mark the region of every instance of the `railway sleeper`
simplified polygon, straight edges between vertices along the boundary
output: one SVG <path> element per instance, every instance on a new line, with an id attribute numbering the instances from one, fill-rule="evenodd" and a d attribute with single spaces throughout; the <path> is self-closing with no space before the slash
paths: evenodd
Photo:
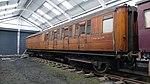
<path id="1" fill-rule="evenodd" d="M 128 84 L 126 82 L 122 81 L 118 81 L 114 82 L 114 84 Z"/>
<path id="2" fill-rule="evenodd" d="M 65 70 L 70 68 L 68 66 L 64 66 L 62 69 Z"/>
<path id="3" fill-rule="evenodd" d="M 95 76 L 93 72 L 89 72 L 91 73 L 85 74 L 86 79 L 87 78 L 94 77 Z"/>
<path id="4" fill-rule="evenodd" d="M 78 74 L 82 74 L 86 73 L 82 70 L 75 72 Z"/>
<path id="5" fill-rule="evenodd" d="M 69 67 L 68 71 L 73 72 L 77 71 L 76 70 L 75 68 L 71 68 L 71 70 Z"/>
<path id="6" fill-rule="evenodd" d="M 107 75 L 102 76 L 104 77 L 97 78 L 101 81 L 103 81 L 110 80 L 109 76 L 108 78 Z"/>

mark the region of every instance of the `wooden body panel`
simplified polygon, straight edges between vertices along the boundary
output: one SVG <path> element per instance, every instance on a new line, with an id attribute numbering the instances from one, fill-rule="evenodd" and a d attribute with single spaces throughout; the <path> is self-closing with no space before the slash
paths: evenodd
<path id="1" fill-rule="evenodd" d="M 86 45 L 87 43 L 89 48 L 87 49 L 92 50 L 100 51 L 98 50 L 103 51 L 113 51 L 114 49 L 113 41 L 113 37 L 112 33 L 109 33 L 105 34 L 99 34 L 91 36 L 87 36 L 87 41 Z"/>
<path id="2" fill-rule="evenodd" d="M 116 13 L 115 16 L 116 14 L 115 21 L 117 25 L 116 26 L 115 33 L 116 51 L 127 51 L 128 49 L 128 26 L 127 22 L 128 18 L 127 20 L 128 16 L 127 9 L 125 7 L 119 8 Z"/>
<path id="3" fill-rule="evenodd" d="M 59 50 L 63 50 L 63 41 L 61 40 L 57 40 L 57 49 Z"/>
<path id="4" fill-rule="evenodd" d="M 47 49 L 53 49 L 54 48 L 53 45 L 54 47 L 53 43 L 54 45 L 53 41 L 49 41 L 49 48 Z"/>
<path id="5" fill-rule="evenodd" d="M 89 34 L 87 34 L 88 28 L 87 26 L 88 22 L 87 22 L 88 20 L 72 24 L 72 37 L 69 37 L 69 29 L 68 30 L 68 36 L 66 37 L 62 37 L 65 35 L 64 30 L 65 29 L 70 28 L 68 27 L 70 26 L 63 26 L 66 28 L 60 28 L 60 37 L 58 37 L 55 39 L 52 38 L 53 35 L 52 31 L 56 31 L 53 29 L 52 29 L 48 31 L 52 33 L 49 33 L 51 38 L 49 40 L 45 41 L 44 38 L 44 32 L 40 38 L 44 40 L 40 42 L 39 37 L 37 41 L 34 40 L 36 40 L 34 36 L 30 38 L 27 39 L 27 48 L 35 48 L 46 49 L 63 50 L 75 50 L 99 51 L 128 51 L 128 15 L 128 11 L 126 7 L 121 7 L 114 11 L 110 11 L 108 12 L 92 18 L 90 19 L 91 21 L 91 33 Z M 113 28 L 111 32 L 103 32 L 103 25 L 104 17 L 110 15 L 111 15 L 113 20 Z M 83 32 L 81 30 L 80 25 L 85 25 L 85 33 L 81 34 L 79 33 Z M 78 24 L 78 34 L 75 38 L 76 30 L 76 24 Z M 39 43 L 35 43 L 38 41 L 39 41 Z M 40 48 L 39 46 L 40 43 Z M 63 30 L 63 34 L 62 32 Z M 43 46 L 44 44 L 44 48 Z M 60 39 L 57 39 L 58 38 Z"/>
<path id="6" fill-rule="evenodd" d="M 44 41 L 44 34 L 43 32 L 40 36 L 39 41 L 40 41 L 40 45 L 39 49 L 44 49 L 45 48 Z"/>
<path id="7" fill-rule="evenodd" d="M 53 49 L 56 50 L 57 50 L 57 39 L 54 39 L 53 42 Z"/>
<path id="8" fill-rule="evenodd" d="M 30 48 L 30 44 L 29 41 L 30 43 L 29 39 L 30 38 L 26 39 L 26 47 L 27 49 Z"/>
<path id="9" fill-rule="evenodd" d="M 63 48 L 64 50 L 68 50 L 69 48 L 69 39 L 68 38 L 64 38 L 63 42 L 64 40 L 63 44 Z"/>
<path id="10" fill-rule="evenodd" d="M 79 50 L 88 50 L 89 48 L 87 41 L 87 37 L 83 36 L 85 37 L 79 37 Z"/>
<path id="11" fill-rule="evenodd" d="M 92 31 L 91 29 L 92 34 L 95 34 L 102 33 L 102 15 L 100 15 L 91 19 L 92 23 Z"/>
<path id="12" fill-rule="evenodd" d="M 70 38 L 69 41 L 69 50 L 78 50 L 78 39 Z"/>
<path id="13" fill-rule="evenodd" d="M 40 44 L 40 48 L 38 49 L 44 49 L 44 41 L 41 41 Z"/>

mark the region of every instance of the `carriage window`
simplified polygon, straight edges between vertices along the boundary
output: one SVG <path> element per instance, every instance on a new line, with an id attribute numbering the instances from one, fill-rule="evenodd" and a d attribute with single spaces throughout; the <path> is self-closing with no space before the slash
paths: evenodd
<path id="1" fill-rule="evenodd" d="M 88 20 L 87 23 L 87 34 L 91 34 L 91 20 Z"/>
<path id="2" fill-rule="evenodd" d="M 69 37 L 72 37 L 72 26 L 71 24 L 69 31 L 70 34 Z"/>
<path id="3" fill-rule="evenodd" d="M 57 32 L 54 32 L 54 39 L 57 39 Z"/>
<path id="4" fill-rule="evenodd" d="M 48 38 L 46 39 L 50 40 L 50 31 L 48 34 Z"/>
<path id="5" fill-rule="evenodd" d="M 60 39 L 60 32 L 58 28 L 57 33 L 57 39 Z"/>
<path id="6" fill-rule="evenodd" d="M 45 34 L 44 39 L 45 42 L 47 39 L 47 34 Z"/>
<path id="7" fill-rule="evenodd" d="M 54 38 L 54 31 L 52 31 L 52 41 Z"/>
<path id="8" fill-rule="evenodd" d="M 62 34 L 61 39 L 65 38 L 64 37 L 64 29 L 62 27 Z"/>
<path id="9" fill-rule="evenodd" d="M 68 37 L 68 29 L 69 28 L 65 29 L 65 37 Z"/>
<path id="10" fill-rule="evenodd" d="M 81 24 L 83 25 L 80 25 L 80 30 L 81 28 L 80 33 L 81 34 L 85 34 L 85 24 Z"/>
<path id="11" fill-rule="evenodd" d="M 45 32 L 44 41 L 48 41 L 50 37 L 49 33 L 47 32 L 46 34 Z"/>
<path id="12" fill-rule="evenodd" d="M 146 28 L 150 28 L 150 10 L 146 10 L 145 13 L 145 26 Z"/>
<path id="13" fill-rule="evenodd" d="M 113 19 L 112 15 L 106 15 L 108 16 L 104 16 L 103 19 L 103 33 L 112 32 L 113 30 Z"/>
<path id="14" fill-rule="evenodd" d="M 75 30 L 75 38 L 78 37 L 78 24 L 76 24 L 75 27 L 76 27 Z"/>

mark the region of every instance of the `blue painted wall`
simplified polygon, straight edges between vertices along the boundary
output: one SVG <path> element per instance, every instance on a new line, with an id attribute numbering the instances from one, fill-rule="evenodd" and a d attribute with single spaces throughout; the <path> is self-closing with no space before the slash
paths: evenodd
<path id="1" fill-rule="evenodd" d="M 32 34 L 37 33 L 37 31 L 29 31 L 21 30 L 20 35 L 20 54 L 21 54 L 25 51 L 26 47 L 25 43 L 26 45 L 26 37 Z"/>
<path id="2" fill-rule="evenodd" d="M 8 55 L 17 54 L 17 30 L 15 29 L 10 29 L 0 28 L 0 55 Z M 21 30 L 20 33 L 20 54 L 22 54 L 26 48 L 25 49 L 26 37 L 32 34 L 37 33 L 37 31 L 31 31 Z"/>
<path id="3" fill-rule="evenodd" d="M 7 31 L 3 30 L 0 30 L 0 53 L 1 55 L 8 54 L 6 55 L 12 54 L 16 54 L 17 52 L 17 46 L 16 48 L 17 44 L 17 32 L 15 31 L 9 31 L 5 30 Z"/>

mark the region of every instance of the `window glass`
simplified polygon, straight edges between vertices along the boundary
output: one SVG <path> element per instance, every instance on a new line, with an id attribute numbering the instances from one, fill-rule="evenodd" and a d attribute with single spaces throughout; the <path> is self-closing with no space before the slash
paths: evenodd
<path id="1" fill-rule="evenodd" d="M 65 37 L 68 37 L 68 29 L 69 28 L 65 29 Z"/>
<path id="2" fill-rule="evenodd" d="M 104 16 L 103 21 L 103 33 L 112 32 L 113 30 L 113 19 L 112 15 L 107 15 L 109 16 Z"/>
<path id="3" fill-rule="evenodd" d="M 88 20 L 87 23 L 87 34 L 91 34 L 91 20 Z"/>
<path id="4" fill-rule="evenodd" d="M 78 24 L 76 24 L 75 27 L 76 27 L 75 30 L 75 38 L 78 37 Z"/>
<path id="5" fill-rule="evenodd" d="M 50 31 L 48 34 L 48 38 L 46 39 L 50 40 Z"/>
<path id="6" fill-rule="evenodd" d="M 52 41 L 54 38 L 54 31 L 52 31 Z"/>
<path id="7" fill-rule="evenodd" d="M 64 37 L 64 29 L 62 27 L 62 40 Z"/>
<path id="8" fill-rule="evenodd" d="M 49 32 L 46 32 L 45 34 L 44 41 L 48 41 L 50 37 Z"/>
<path id="9" fill-rule="evenodd" d="M 57 32 L 54 32 L 54 39 L 57 39 Z"/>
<path id="10" fill-rule="evenodd" d="M 51 40 L 52 36 L 51 37 L 51 32 L 49 32 L 49 40 Z"/>
<path id="11" fill-rule="evenodd" d="M 69 33 L 70 33 L 69 37 L 72 37 L 72 26 L 70 26 Z"/>
<path id="12" fill-rule="evenodd" d="M 60 39 L 60 32 L 58 28 L 57 33 L 57 39 Z"/>
<path id="13" fill-rule="evenodd" d="M 150 10 L 146 10 L 145 13 L 145 26 L 146 28 L 150 28 Z"/>
<path id="14" fill-rule="evenodd" d="M 85 34 L 85 24 L 81 24 L 83 25 L 80 25 L 80 34 Z"/>

